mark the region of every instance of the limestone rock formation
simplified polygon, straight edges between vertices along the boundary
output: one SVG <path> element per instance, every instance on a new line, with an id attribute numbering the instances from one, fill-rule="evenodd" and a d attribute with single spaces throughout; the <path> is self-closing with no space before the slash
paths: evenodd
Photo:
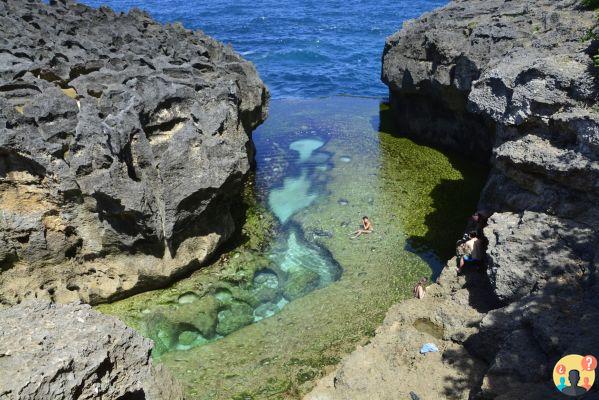
<path id="1" fill-rule="evenodd" d="M 481 279 L 477 273 L 467 273 L 463 287 L 441 292 L 438 285 L 433 286 L 435 306 L 414 301 L 412 310 L 401 306 L 390 310 L 384 327 L 367 350 L 368 354 L 394 351 L 399 359 L 405 350 L 402 346 L 388 347 L 392 337 L 387 326 L 393 323 L 402 325 L 406 319 L 430 318 L 428 307 L 436 307 L 460 318 L 465 313 L 455 308 L 458 303 L 482 313 L 455 333 L 468 361 L 453 372 L 450 364 L 412 375 L 416 367 L 407 360 L 393 363 L 388 354 L 376 369 L 380 381 L 357 378 L 360 349 L 350 356 L 334 374 L 337 386 L 313 393 L 313 399 L 360 398 L 369 389 L 383 398 L 393 398 L 388 388 L 406 391 L 410 387 L 426 387 L 419 398 L 544 399 L 554 397 L 556 393 L 548 379 L 556 362 L 565 354 L 589 354 L 598 348 L 599 275 L 599 111 L 595 105 L 599 97 L 599 70 L 592 64 L 599 45 L 597 12 L 585 9 L 579 0 L 454 0 L 446 6 L 405 24 L 401 31 L 388 38 L 383 55 L 382 80 L 389 86 L 391 104 L 402 132 L 431 144 L 458 151 L 467 157 L 490 163 L 492 169 L 478 206 L 492 214 L 484 233 L 487 241 L 487 267 Z M 426 379 L 450 382 L 458 394 L 413 381 Z M 451 364 L 450 352 L 442 348 L 442 360 Z M 400 376 L 402 388 L 389 381 L 391 376 Z M 451 266 L 444 271 L 443 279 L 456 270 Z M 486 299 L 484 308 L 471 296 Z"/>
<path id="2" fill-rule="evenodd" d="M 526 211 L 521 214 L 511 213 L 497 213 L 490 218 L 489 224 L 485 229 L 485 236 L 488 240 L 488 273 L 495 292 L 499 299 L 506 302 L 516 300 L 532 292 L 540 291 L 552 276 L 577 275 L 589 274 L 593 259 L 596 232 L 589 226 L 542 213 Z"/>
<path id="3" fill-rule="evenodd" d="M 0 310 L 1 329 L 0 338 L 0 399 L 15 400 L 82 399 L 123 399 L 176 400 L 182 398 L 182 391 L 167 371 L 153 366 L 150 357 L 151 341 L 142 337 L 113 317 L 106 316 L 92 310 L 90 306 L 78 304 L 60 305 L 38 300 L 27 300 L 21 304 Z"/>
<path id="4" fill-rule="evenodd" d="M 488 241 L 488 275 L 493 293 L 505 306 L 488 314 L 480 324 L 481 332 L 466 346 L 489 364 L 480 392 L 489 397 L 506 395 L 502 387 L 511 382 L 517 398 L 520 383 L 524 388 L 541 382 L 563 352 L 589 352 L 598 344 L 589 342 L 584 333 L 596 329 L 592 317 L 598 313 L 593 299 L 599 291 L 595 277 L 599 255 L 599 113 L 594 106 L 599 96 L 597 85 L 598 72 L 591 57 L 597 50 L 597 16 L 576 0 L 512 1 L 455 0 L 446 7 L 407 23 L 401 31 L 388 39 L 383 60 L 383 80 L 389 85 L 392 104 L 400 124 L 409 133 L 437 145 L 445 146 L 490 163 L 492 167 L 488 182 L 481 196 L 480 207 L 494 213 L 484 233 Z M 554 322 L 570 320 L 572 311 L 581 319 L 579 323 L 566 326 Z M 527 395 L 543 397 L 545 392 L 527 389 Z"/>
<path id="5" fill-rule="evenodd" d="M 265 119 L 269 95 L 252 64 L 242 59 L 236 52 L 200 32 L 191 32 L 176 24 L 164 26 L 153 21 L 146 13 L 135 9 L 124 15 L 103 7 L 97 10 L 66 0 L 49 1 L 0 1 L 0 302 L 12 304 L 24 298 L 43 298 L 64 302 L 80 299 L 89 303 L 98 303 L 167 283 L 177 276 L 199 266 L 235 230 L 229 207 L 238 195 L 254 154 L 248 134 Z"/>
<path id="6" fill-rule="evenodd" d="M 406 24 L 402 30 L 388 39 L 383 58 L 383 80 L 389 85 L 391 100 L 398 121 L 405 132 L 436 145 L 442 145 L 491 163 L 493 168 L 480 205 L 492 211 L 520 212 L 527 210 L 576 221 L 594 227 L 599 219 L 598 199 L 599 143 L 599 113 L 593 106 L 599 95 L 596 85 L 597 74 L 591 56 L 597 47 L 594 30 L 598 27 L 595 12 L 583 9 L 576 0 L 543 1 L 457 0 L 445 7 Z"/>

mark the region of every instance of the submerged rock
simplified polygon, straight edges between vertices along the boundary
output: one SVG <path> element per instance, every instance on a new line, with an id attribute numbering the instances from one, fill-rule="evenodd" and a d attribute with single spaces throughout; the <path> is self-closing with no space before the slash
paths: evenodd
<path id="1" fill-rule="evenodd" d="M 169 321 L 166 315 L 160 312 L 153 312 L 144 320 L 144 333 L 146 337 L 151 337 L 154 342 L 154 346 L 153 355 L 158 356 L 176 347 L 177 341 L 180 333 L 177 329 L 176 326 Z"/>
<path id="2" fill-rule="evenodd" d="M 174 310 L 169 310 L 169 314 L 167 318 L 170 323 L 179 326 L 190 325 L 194 327 L 203 335 L 207 337 L 212 337 L 216 328 L 219 303 L 215 297 L 211 296 L 205 296 L 196 302 L 178 307 Z"/>
<path id="3" fill-rule="evenodd" d="M 43 301 L 27 301 L 18 305 L 0 310 L 1 329 L 0 336 L 0 398 L 38 400 L 75 398 L 80 399 L 112 399 L 137 398 L 151 400 L 173 400 L 182 398 L 181 389 L 167 371 L 161 368 L 155 369 L 150 358 L 151 341 L 144 338 L 115 318 L 100 314 L 86 305 L 58 305 Z"/>
<path id="4" fill-rule="evenodd" d="M 233 302 L 230 307 L 218 313 L 218 324 L 216 328 L 217 334 L 225 336 L 237 330 L 254 322 L 253 310 L 251 306 L 247 304 L 238 302 Z"/>
<path id="5" fill-rule="evenodd" d="M 268 93 L 252 65 L 228 47 L 199 32 L 190 32 L 177 24 L 162 26 L 138 9 L 118 14 L 106 7 L 95 9 L 66 0 L 48 2 L 7 0 L 0 5 L 0 199 L 0 207 L 3 217 L 0 227 L 0 303 L 15 303 L 30 296 L 64 302 L 75 300 L 97 303 L 165 284 L 175 276 L 198 267 L 235 230 L 229 207 L 240 191 L 253 156 L 248 134 L 265 119 Z"/>
<path id="6" fill-rule="evenodd" d="M 314 290 L 320 286 L 320 276 L 317 272 L 304 268 L 297 268 L 290 272 L 284 286 L 283 294 L 287 300 L 291 301 L 304 295 Z"/>

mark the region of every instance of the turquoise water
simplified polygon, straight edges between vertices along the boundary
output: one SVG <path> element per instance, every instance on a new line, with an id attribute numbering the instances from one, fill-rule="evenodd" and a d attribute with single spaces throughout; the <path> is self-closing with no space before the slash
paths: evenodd
<path id="1" fill-rule="evenodd" d="M 274 100 L 271 105 L 271 117 L 253 134 L 256 150 L 256 171 L 249 183 L 251 191 L 243 240 L 213 263 L 166 289 L 140 294 L 118 302 L 100 306 L 100 310 L 117 316 L 155 342 L 154 356 L 168 367 L 183 384 L 190 399 L 265 398 L 298 398 L 310 388 L 312 381 L 374 331 L 391 305 L 410 295 L 413 284 L 423 276 L 431 277 L 438 271 L 474 207 L 485 177 L 484 171 L 468 162 L 392 134 L 387 106 L 376 99 L 335 97 L 324 99 L 296 99 Z M 352 241 L 349 236 L 358 226 L 363 215 L 371 216 L 375 232 Z M 265 231 L 271 232 L 256 244 L 254 238 Z"/>
<path id="2" fill-rule="evenodd" d="M 305 172 L 298 177 L 291 177 L 285 178 L 282 188 L 274 189 L 270 192 L 268 204 L 273 212 L 283 224 L 287 222 L 290 217 L 298 211 L 308 206 L 316 199 L 316 195 L 310 193 L 310 189 L 311 183 Z"/>
<path id="3" fill-rule="evenodd" d="M 229 43 L 247 59 L 255 63 L 261 76 L 276 98 L 285 97 L 297 97 L 306 98 L 345 94 L 382 97 L 387 95 L 387 89 L 380 81 L 380 60 L 386 37 L 399 30 L 405 20 L 418 17 L 425 12 L 446 4 L 449 0 L 402 0 L 375 2 L 371 0 L 309 0 L 293 1 L 209 0 L 80 0 L 95 7 L 105 3 L 118 11 L 137 7 L 147 10 L 153 17 L 162 22 L 181 21 L 186 28 L 200 29 L 219 40 Z"/>
<path id="4" fill-rule="evenodd" d="M 287 1 L 173 0 L 82 0 L 93 6 L 105 4 L 123 12 L 135 6 L 145 9 L 160 22 L 182 22 L 185 27 L 201 30 L 228 44 L 254 63 L 273 96 L 268 120 L 252 135 L 256 148 L 256 171 L 250 182 L 249 206 L 241 240 L 213 263 L 169 287 L 98 307 L 102 311 L 117 316 L 155 342 L 153 355 L 178 377 L 190 399 L 296 399 L 311 388 L 311 382 L 373 332 L 391 305 L 409 296 L 413 283 L 423 276 L 435 277 L 450 252 L 468 214 L 473 210 L 486 173 L 462 160 L 395 135 L 388 109 L 381 101 L 388 91 L 380 81 L 380 60 L 385 37 L 397 31 L 405 20 L 446 4 L 447 0 L 399 0 L 391 2 L 324 0 Z M 371 216 L 375 232 L 355 240 L 348 239 L 364 215 Z M 341 93 L 359 97 L 338 97 Z"/>
<path id="5" fill-rule="evenodd" d="M 205 293 L 189 290 L 165 302 L 159 301 L 145 305 L 138 326 L 142 333 L 153 339 L 156 345 L 153 354 L 156 358 L 172 351 L 184 351 L 216 341 L 248 325 L 276 315 L 289 303 L 313 291 L 327 286 L 341 277 L 342 269 L 324 246 L 305 239 L 302 226 L 291 219 L 295 214 L 307 208 L 323 194 L 321 177 L 330 170 L 329 154 L 318 151 L 326 142 L 314 137 L 303 138 L 284 144 L 275 137 L 274 148 L 267 144 L 257 146 L 259 164 L 268 163 L 272 168 L 281 172 L 278 179 L 267 180 L 263 168 L 257 167 L 256 179 L 263 183 L 258 192 L 264 206 L 270 210 L 276 219 L 277 234 L 273 236 L 265 251 L 259 253 L 250 266 L 242 265 L 253 276 L 248 281 L 231 284 L 224 281 L 217 282 Z"/>

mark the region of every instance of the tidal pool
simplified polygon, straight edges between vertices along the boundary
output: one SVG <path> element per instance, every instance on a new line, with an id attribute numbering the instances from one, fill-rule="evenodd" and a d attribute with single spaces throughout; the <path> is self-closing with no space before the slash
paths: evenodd
<path id="1" fill-rule="evenodd" d="M 310 389 L 313 381 L 374 332 L 390 305 L 410 295 L 413 283 L 423 276 L 435 277 L 463 230 L 467 216 L 474 211 L 487 172 L 485 168 L 396 135 L 387 107 L 377 99 L 337 97 L 307 100 L 273 100 L 269 120 L 254 133 L 257 169 L 245 195 L 247 220 L 237 247 L 222 255 L 219 260 L 166 289 L 144 293 L 122 301 L 97 307 L 101 311 L 113 314 L 155 341 L 154 358 L 166 365 L 183 384 L 190 399 L 272 399 L 297 398 Z M 349 234 L 357 228 L 363 215 L 371 217 L 375 232 L 350 241 Z"/>

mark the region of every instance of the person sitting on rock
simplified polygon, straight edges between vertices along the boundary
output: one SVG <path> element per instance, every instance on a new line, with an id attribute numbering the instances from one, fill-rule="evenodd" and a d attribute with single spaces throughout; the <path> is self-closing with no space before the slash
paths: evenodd
<path id="1" fill-rule="evenodd" d="M 373 226 L 368 217 L 367 216 L 363 216 L 362 221 L 362 228 L 357 230 L 350 235 L 354 235 L 350 239 L 354 239 L 364 234 L 368 234 L 372 232 L 373 232 Z"/>
<path id="2" fill-rule="evenodd" d="M 423 277 L 416 285 L 413 290 L 413 292 L 414 298 L 421 299 L 425 297 L 426 293 L 426 289 L 425 285 L 427 281 L 427 277 Z"/>
<path id="3" fill-rule="evenodd" d="M 458 269 L 461 271 L 464 266 L 467 265 L 475 267 L 480 265 L 483 258 L 482 243 L 477 234 L 476 231 L 471 231 L 468 235 L 469 239 L 464 245 L 466 253 L 460 260 Z"/>

